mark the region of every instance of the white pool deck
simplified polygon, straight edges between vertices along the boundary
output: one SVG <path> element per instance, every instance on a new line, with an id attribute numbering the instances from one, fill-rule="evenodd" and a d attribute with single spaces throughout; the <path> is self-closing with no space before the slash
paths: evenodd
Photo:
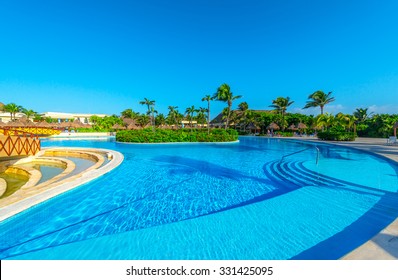
<path id="1" fill-rule="evenodd" d="M 394 222 L 380 232 L 370 240 L 365 243 L 361 246 L 344 256 L 342 259 L 347 260 L 398 260 L 398 217 Z M 392 160 L 398 162 L 398 144 L 391 145 L 387 145 L 387 139 L 373 138 L 357 138 L 356 141 L 350 142 L 335 142 L 331 141 L 329 142 L 337 145 L 346 146 L 358 149 L 377 154 Z M 320 141 L 320 140 L 313 138 L 298 137 L 294 139 L 306 141 Z"/>

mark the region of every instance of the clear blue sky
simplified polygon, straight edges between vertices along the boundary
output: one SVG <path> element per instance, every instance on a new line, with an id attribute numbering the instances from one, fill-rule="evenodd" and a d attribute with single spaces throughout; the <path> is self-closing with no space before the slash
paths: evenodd
<path id="1" fill-rule="evenodd" d="M 156 101 L 156 109 L 166 114 L 168 105 L 178 106 L 181 112 L 191 105 L 207 107 L 200 99 L 207 94 L 213 94 L 221 83 L 228 83 L 235 95 L 244 95 L 238 102 L 247 101 L 251 109 L 268 109 L 273 99 L 288 96 L 296 102 L 287 110 L 292 112 L 316 113 L 320 110 L 301 110 L 307 100 L 308 95 L 317 90 L 332 91 L 336 101 L 324 109 L 328 113 L 351 113 L 358 107 L 368 108 L 375 113 L 398 113 L 398 0 L 372 1 L 272 0 L 154 0 L 128 1 L 112 0 L 106 1 L 62 0 L 34 1 L 0 0 L 0 101 L 4 103 L 13 102 L 38 112 L 53 111 L 118 114 L 128 108 L 144 113 L 147 108 L 137 103 L 145 97 Z M 213 116 L 221 111 L 225 104 L 213 101 Z"/>

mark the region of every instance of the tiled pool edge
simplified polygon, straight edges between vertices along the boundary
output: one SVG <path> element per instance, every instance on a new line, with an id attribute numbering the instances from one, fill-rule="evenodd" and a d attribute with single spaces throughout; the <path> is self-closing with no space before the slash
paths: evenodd
<path id="1" fill-rule="evenodd" d="M 78 178 L 74 178 L 72 177 L 67 179 L 58 186 L 43 192 L 35 196 L 29 197 L 25 199 L 13 204 L 3 208 L 0 215 L 0 222 L 6 219 L 11 217 L 16 214 L 36 205 L 54 197 L 68 191 L 80 186 L 93 180 L 113 170 L 123 162 L 124 156 L 119 152 L 111 150 L 103 149 L 85 148 L 81 148 L 81 150 L 94 151 L 101 151 L 112 155 L 112 160 L 107 164 L 97 169 L 91 170 L 84 173 Z"/>

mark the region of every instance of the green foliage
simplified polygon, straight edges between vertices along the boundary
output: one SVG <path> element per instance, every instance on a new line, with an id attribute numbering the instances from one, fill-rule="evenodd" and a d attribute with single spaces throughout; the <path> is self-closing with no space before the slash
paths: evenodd
<path id="1" fill-rule="evenodd" d="M 356 134 L 352 132 L 338 131 L 327 131 L 323 132 L 318 132 L 317 137 L 322 140 L 341 141 L 354 141 L 356 137 Z"/>
<path id="2" fill-rule="evenodd" d="M 123 125 L 123 121 L 118 117 L 115 115 L 110 116 L 106 116 L 102 118 L 94 115 L 90 119 L 90 120 L 93 124 L 91 129 L 89 128 L 82 128 L 77 130 L 80 132 L 106 132 L 111 131 L 114 124 L 118 124 Z"/>
<path id="3" fill-rule="evenodd" d="M 287 137 L 293 137 L 293 134 L 295 133 L 291 132 L 283 132 L 282 131 L 275 133 L 276 136 Z"/>
<path id="4" fill-rule="evenodd" d="M 157 143 L 180 142 L 223 142 L 236 141 L 238 138 L 238 134 L 236 130 L 230 129 L 225 130 L 223 129 L 211 129 L 209 135 L 206 129 L 195 129 L 191 132 L 190 130 L 186 129 L 173 130 L 169 129 L 157 129 L 153 130 L 149 128 L 145 129 L 135 130 L 118 131 L 116 135 L 116 140 L 120 142 L 147 143 Z"/>

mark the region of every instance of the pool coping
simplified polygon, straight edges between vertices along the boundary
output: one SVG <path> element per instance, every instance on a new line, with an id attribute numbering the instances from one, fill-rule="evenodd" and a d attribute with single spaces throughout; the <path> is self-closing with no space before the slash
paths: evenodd
<path id="1" fill-rule="evenodd" d="M 88 148 L 70 147 L 60 148 L 49 148 L 43 149 L 43 151 L 48 150 L 60 149 L 61 150 L 77 150 L 91 152 L 99 152 L 112 155 L 112 160 L 107 164 L 96 169 L 88 170 L 66 179 L 64 181 L 60 181 L 60 184 L 53 188 L 48 189 L 36 195 L 24 198 L 24 199 L 4 207 L 2 209 L 0 216 L 0 222 L 5 220 L 19 213 L 43 202 L 54 197 L 62 194 L 68 191 L 81 186 L 95 179 L 96 179 L 113 170 L 123 162 L 124 158 L 123 154 L 113 150 L 98 148 Z"/>
<path id="2" fill-rule="evenodd" d="M 340 260 L 398 260 L 398 216 L 394 221 L 365 243 L 343 256 Z M 279 138 L 282 139 L 291 139 L 314 143 L 315 142 L 323 143 L 347 147 L 359 150 L 382 157 L 390 161 L 398 162 L 398 145 L 387 145 L 387 140 L 383 138 L 358 138 L 354 141 L 341 142 L 335 141 L 324 141 L 311 137 L 291 137 L 289 138 Z"/>

